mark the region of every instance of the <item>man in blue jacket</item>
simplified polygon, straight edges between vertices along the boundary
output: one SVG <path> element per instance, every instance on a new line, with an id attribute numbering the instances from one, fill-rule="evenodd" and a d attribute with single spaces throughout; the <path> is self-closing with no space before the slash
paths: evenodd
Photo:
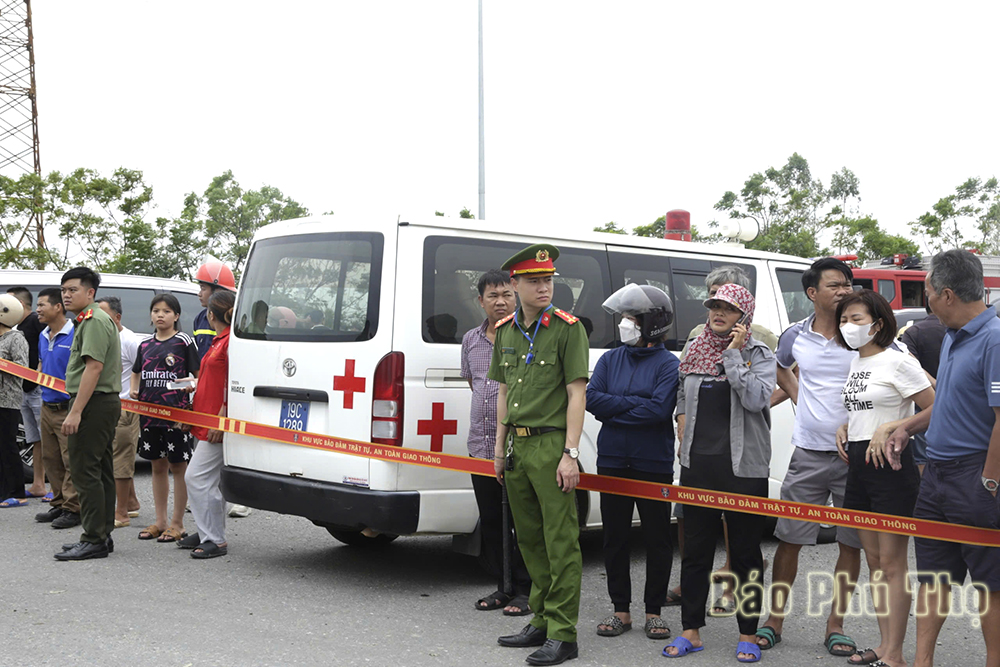
<path id="1" fill-rule="evenodd" d="M 605 310 L 623 316 L 619 327 L 622 346 L 607 352 L 599 359 L 587 389 L 587 408 L 602 424 L 598 439 L 598 474 L 668 484 L 673 482 L 674 438 L 673 419 L 678 383 L 678 360 L 663 344 L 673 318 L 672 304 L 667 294 L 653 286 L 630 284 L 613 294 L 604 304 Z M 638 507 L 647 555 L 645 593 L 645 634 L 652 639 L 667 638 L 671 632 L 659 616 L 665 603 L 673 556 L 670 532 L 670 503 L 601 493 L 603 546 L 609 594 L 615 611 L 597 626 L 597 635 L 615 636 L 631 629 L 630 602 L 631 593 L 629 540 L 634 506 Z"/>

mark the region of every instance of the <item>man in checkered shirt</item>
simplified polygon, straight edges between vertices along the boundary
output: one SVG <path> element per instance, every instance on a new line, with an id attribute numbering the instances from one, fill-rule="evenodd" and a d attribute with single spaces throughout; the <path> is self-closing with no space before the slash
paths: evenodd
<path id="1" fill-rule="evenodd" d="M 500 270 L 491 270 L 481 276 L 478 283 L 479 303 L 487 317 L 480 326 L 467 332 L 463 337 L 461 357 L 461 376 L 469 381 L 472 392 L 468 446 L 470 456 L 493 461 L 496 440 L 498 383 L 486 377 L 492 357 L 496 322 L 514 311 L 515 297 L 508 273 Z M 512 535 L 513 548 L 512 569 L 513 596 L 504 591 L 502 565 L 503 559 L 502 488 L 493 477 L 472 475 L 472 482 L 479 510 L 483 552 L 490 567 L 498 573 L 498 586 L 496 591 L 476 601 L 476 609 L 486 611 L 503 607 L 505 615 L 517 616 L 531 613 L 528 604 L 531 581 Z"/>

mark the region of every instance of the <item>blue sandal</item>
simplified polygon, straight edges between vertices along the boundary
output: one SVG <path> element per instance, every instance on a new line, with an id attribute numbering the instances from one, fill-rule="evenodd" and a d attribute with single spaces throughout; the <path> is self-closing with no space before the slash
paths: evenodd
<path id="1" fill-rule="evenodd" d="M 683 657 L 690 653 L 701 651 L 705 648 L 703 646 L 695 647 L 693 645 L 689 640 L 682 636 L 678 636 L 673 640 L 674 641 L 662 650 L 662 655 L 669 658 L 676 658 Z M 678 650 L 676 655 L 668 653 L 666 649 L 672 646 Z"/>
<path id="2" fill-rule="evenodd" d="M 736 650 L 737 660 L 742 663 L 749 663 L 761 661 L 761 649 L 759 645 L 754 642 L 739 641 Z M 753 657 L 747 658 L 741 658 L 737 656 L 741 653 L 749 654 Z"/>
<path id="3" fill-rule="evenodd" d="M 26 499 L 20 499 L 12 497 L 7 499 L 0 502 L 0 508 L 4 508 L 23 507 L 29 503 Z"/>

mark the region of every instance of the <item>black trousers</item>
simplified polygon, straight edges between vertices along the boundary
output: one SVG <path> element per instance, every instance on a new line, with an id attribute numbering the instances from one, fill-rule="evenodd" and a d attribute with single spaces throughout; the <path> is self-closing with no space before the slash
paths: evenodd
<path id="1" fill-rule="evenodd" d="M 683 629 L 697 629 L 704 626 L 712 571 L 718 538 L 722 533 L 721 510 L 688 505 L 684 509 L 684 531 L 685 543 L 682 561 L 681 586 L 683 591 L 681 612 Z M 757 631 L 763 595 L 762 587 L 748 586 L 744 595 L 743 585 L 749 581 L 751 572 L 757 572 L 755 583 L 763 584 L 763 561 L 760 546 L 765 520 L 764 516 L 726 510 L 725 514 L 728 527 L 731 569 L 738 580 L 739 587 L 734 591 L 737 608 L 737 620 L 741 634 L 752 635 Z M 690 468 L 681 468 L 681 484 L 686 487 L 767 497 L 768 483 L 767 478 L 739 478 L 733 474 L 731 456 L 727 454 L 703 456 L 691 453 Z"/>
<path id="2" fill-rule="evenodd" d="M 19 409 L 0 408 L 0 501 L 11 497 L 20 498 L 25 498 L 24 473 L 17 443 L 17 437 L 20 414 Z M 36 447 L 35 455 L 40 455 L 40 447 Z"/>
<path id="3" fill-rule="evenodd" d="M 471 475 L 475 495 L 480 514 L 480 526 L 486 559 L 491 572 L 497 573 L 498 578 L 497 590 L 503 591 L 503 557 L 502 488 L 495 478 L 478 475 Z M 531 580 L 517 545 L 512 519 L 509 523 L 511 534 L 511 580 L 514 594 L 528 596 L 531 589 Z"/>
<path id="4" fill-rule="evenodd" d="M 603 531 L 603 549 L 607 578 L 608 591 L 616 612 L 629 612 L 631 599 L 630 556 L 630 538 L 634 507 L 638 509 L 646 552 L 646 576 L 644 596 L 645 613 L 659 615 L 665 604 L 673 558 L 670 525 L 671 503 L 602 493 L 600 497 Z M 655 473 L 626 468 L 598 467 L 598 473 L 603 476 L 611 476 L 667 484 L 673 481 L 673 473 Z"/>
<path id="5" fill-rule="evenodd" d="M 68 451 L 72 480 L 79 496 L 83 533 L 80 541 L 98 544 L 103 543 L 114 529 L 114 514 L 116 499 L 116 491 L 113 473 L 113 443 L 116 427 L 120 417 L 120 402 L 118 394 L 94 392 L 82 412 L 79 428 L 76 434 L 68 436 Z M 75 402 L 74 397 L 70 402 L 71 410 Z"/>

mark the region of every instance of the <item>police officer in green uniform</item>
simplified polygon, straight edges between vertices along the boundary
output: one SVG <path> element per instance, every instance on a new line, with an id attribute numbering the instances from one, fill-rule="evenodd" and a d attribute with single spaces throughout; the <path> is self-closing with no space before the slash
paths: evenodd
<path id="1" fill-rule="evenodd" d="M 579 527 L 574 491 L 579 480 L 578 445 L 583 425 L 589 364 L 587 334 L 577 318 L 550 303 L 558 249 L 549 244 L 535 244 L 514 255 L 501 267 L 511 273 L 512 284 L 520 300 L 520 308 L 496 324 L 496 338 L 488 377 L 499 383 L 495 470 L 499 482 L 506 485 L 519 547 L 532 581 L 529 603 L 536 616 L 519 634 L 499 637 L 498 644 L 511 647 L 541 647 L 526 658 L 531 665 L 556 665 L 578 656 L 576 623 L 578 619 L 581 587 L 582 559 L 579 543 Z"/>
<path id="2" fill-rule="evenodd" d="M 68 437 L 68 451 L 73 480 L 79 496 L 83 532 L 80 542 L 63 546 L 63 552 L 54 555 L 58 561 L 71 561 L 107 557 L 113 547 L 111 532 L 114 527 L 114 515 L 116 496 L 113 472 L 113 439 L 120 415 L 121 368 L 120 341 L 117 327 L 108 315 L 93 302 L 100 283 L 100 275 L 86 267 L 75 267 L 62 276 L 62 294 L 65 311 L 78 313 L 75 320 L 76 327 L 66 372 L 66 390 L 71 396 L 69 412 L 62 425 L 62 433 Z"/>

